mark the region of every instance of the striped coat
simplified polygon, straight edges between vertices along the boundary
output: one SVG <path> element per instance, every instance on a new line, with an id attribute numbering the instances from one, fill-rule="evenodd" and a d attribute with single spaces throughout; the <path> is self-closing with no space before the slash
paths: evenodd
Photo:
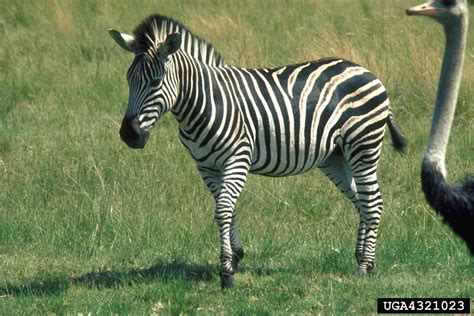
<path id="1" fill-rule="evenodd" d="M 120 131 L 122 140 L 134 149 L 144 147 L 153 126 L 168 111 L 172 112 L 179 123 L 180 139 L 193 158 L 204 181 L 214 196 L 216 202 L 215 217 L 220 232 L 221 258 L 221 287 L 231 287 L 237 264 L 244 254 L 237 226 L 235 206 L 249 172 L 269 176 L 285 176 L 301 174 L 318 166 L 329 178 L 354 204 L 360 215 L 356 252 L 359 275 L 375 271 L 375 246 L 383 204 L 376 173 L 385 128 L 388 124 L 395 147 L 401 150 L 405 141 L 395 126 L 386 91 L 380 80 L 363 67 L 340 58 L 330 58 L 294 65 L 264 69 L 250 69 L 227 66 L 216 66 L 207 64 L 180 48 L 182 42 L 180 34 L 171 34 L 163 41 L 147 19 L 128 38 L 122 34 L 118 44 L 135 52 L 135 58 L 127 73 L 130 89 L 128 107 Z"/>

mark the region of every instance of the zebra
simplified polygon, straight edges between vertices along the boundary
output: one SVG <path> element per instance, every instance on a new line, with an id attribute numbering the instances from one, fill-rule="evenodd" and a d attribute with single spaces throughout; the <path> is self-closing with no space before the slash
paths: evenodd
<path id="1" fill-rule="evenodd" d="M 166 112 L 171 112 L 179 124 L 179 135 L 181 142 L 195 161 L 200 175 L 215 199 L 215 220 L 219 228 L 220 250 L 220 276 L 222 289 L 234 286 L 234 277 L 239 261 L 245 256 L 237 223 L 236 203 L 249 173 L 275 177 L 297 175 L 318 167 L 355 206 L 360 218 L 355 250 L 358 276 L 376 272 L 375 247 L 383 204 L 376 173 L 386 124 L 389 129 L 395 149 L 402 150 L 406 142 L 395 123 L 386 89 L 378 78 L 360 65 L 340 58 L 328 58 L 279 67 L 256 69 L 228 66 L 217 67 L 202 62 L 180 48 L 182 43 L 180 33 L 173 33 L 162 39 L 153 20 L 147 19 L 136 27 L 132 35 L 111 36 L 122 47 L 136 55 L 126 74 L 130 91 L 127 109 L 120 128 L 120 137 L 130 148 L 144 148 L 153 127 Z"/>

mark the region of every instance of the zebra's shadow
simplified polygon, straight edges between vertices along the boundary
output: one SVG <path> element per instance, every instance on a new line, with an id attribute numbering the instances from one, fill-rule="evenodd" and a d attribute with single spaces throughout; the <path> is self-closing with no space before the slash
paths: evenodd
<path id="1" fill-rule="evenodd" d="M 173 261 L 161 261 L 156 263 L 149 267 L 143 268 L 136 268 L 127 270 L 111 269 L 105 269 L 97 271 L 88 272 L 78 276 L 60 276 L 33 280 L 29 282 L 24 282 L 20 284 L 8 284 L 0 288 L 0 296 L 14 296 L 18 297 L 33 296 L 54 296 L 66 292 L 71 286 L 75 286 L 98 289 L 105 288 L 117 288 L 152 282 L 159 280 L 163 282 L 168 282 L 172 280 L 181 279 L 185 282 L 215 282 L 218 288 L 219 270 L 219 265 L 215 264 L 202 264 L 188 263 L 181 260 L 175 260 Z M 269 268 L 253 268 L 245 267 L 239 267 L 239 272 L 249 272 L 255 275 L 267 275 L 276 272 Z"/>
<path id="2" fill-rule="evenodd" d="M 36 279 L 29 282 L 18 284 L 8 284 L 0 286 L 0 296 L 13 296 L 17 297 L 34 296 L 54 296 L 66 292 L 72 286 L 83 287 L 92 289 L 113 288 L 127 287 L 137 284 L 156 282 L 168 282 L 179 279 L 185 282 L 214 282 L 217 290 L 219 277 L 219 264 L 206 264 L 190 263 L 183 260 L 173 260 L 171 261 L 158 261 L 149 267 L 128 269 L 104 269 L 88 272 L 78 276 L 70 275 L 59 276 L 42 279 Z M 299 273 L 294 269 L 297 267 L 268 267 L 260 265 L 253 266 L 245 265 L 239 265 L 238 273 L 249 273 L 255 276 L 264 276 L 276 273 Z M 336 267 L 334 264 L 338 259 L 331 256 L 326 259 L 319 262 L 318 267 L 309 267 L 308 273 L 317 271 L 327 273 L 333 273 L 340 272 L 340 267 Z"/>
<path id="3" fill-rule="evenodd" d="M 160 280 L 166 282 L 171 280 L 180 278 L 187 282 L 208 282 L 214 279 L 217 283 L 218 269 L 218 265 L 200 265 L 177 260 L 178 261 L 160 262 L 156 263 L 149 267 L 124 270 L 105 269 L 97 271 L 88 272 L 78 276 L 60 276 L 18 284 L 8 284 L 0 289 L 0 296 L 51 296 L 58 295 L 68 290 L 71 286 L 75 286 L 100 289 L 103 288 L 111 288 L 129 286 L 136 284 L 151 282 L 155 280 Z"/>

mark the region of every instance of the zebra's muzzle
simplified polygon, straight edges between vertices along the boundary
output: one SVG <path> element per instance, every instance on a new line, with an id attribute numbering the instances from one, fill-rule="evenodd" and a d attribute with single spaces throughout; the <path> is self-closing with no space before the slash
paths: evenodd
<path id="1" fill-rule="evenodd" d="M 149 136 L 149 130 L 140 129 L 138 121 L 138 118 L 124 117 L 120 130 L 120 136 L 123 142 L 124 142 L 130 147 L 135 149 L 140 148 L 144 148 Z"/>

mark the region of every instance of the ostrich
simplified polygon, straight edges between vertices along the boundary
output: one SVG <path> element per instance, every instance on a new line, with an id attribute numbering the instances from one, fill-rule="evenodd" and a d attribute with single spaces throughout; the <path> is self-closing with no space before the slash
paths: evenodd
<path id="1" fill-rule="evenodd" d="M 446 177 L 445 156 L 446 150 L 455 110 L 462 73 L 463 61 L 465 52 L 468 24 L 468 9 L 466 0 L 434 0 L 421 5 L 410 8 L 405 12 L 409 15 L 429 16 L 443 25 L 446 39 L 446 44 L 430 133 L 427 147 L 423 156 L 421 176 L 423 190 L 426 198 L 435 211 L 441 215 L 454 232 L 464 240 L 469 249 L 472 256 L 474 256 L 474 177 L 468 178 L 464 184 L 460 186 L 453 185 L 448 182 Z"/>

